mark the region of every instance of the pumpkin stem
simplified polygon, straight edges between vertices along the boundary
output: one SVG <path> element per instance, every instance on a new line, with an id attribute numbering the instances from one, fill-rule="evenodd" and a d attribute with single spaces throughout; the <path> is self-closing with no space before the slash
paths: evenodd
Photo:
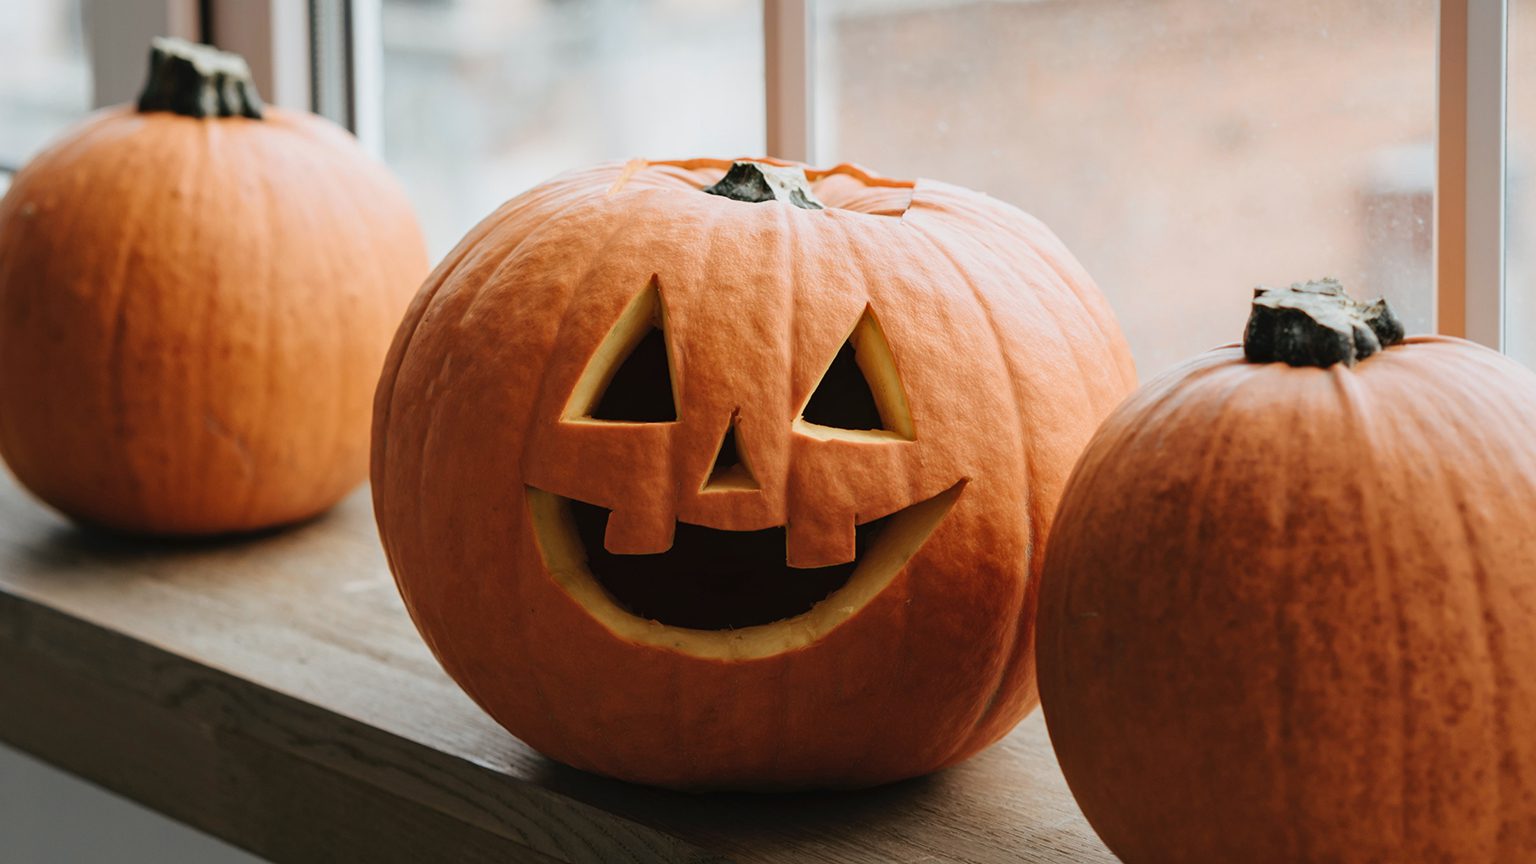
<path id="1" fill-rule="evenodd" d="M 254 86 L 246 61 L 240 55 L 176 38 L 158 37 L 152 41 L 149 73 L 137 104 L 139 112 L 168 111 L 185 116 L 201 118 L 241 116 L 254 119 L 262 119 L 264 105 Z"/>
<path id="2" fill-rule="evenodd" d="M 759 162 L 737 161 L 720 181 L 702 191 L 740 201 L 752 203 L 782 201 L 803 209 L 821 210 L 826 208 L 814 195 L 803 169 L 798 166 L 778 166 Z"/>
<path id="3" fill-rule="evenodd" d="M 1340 362 L 1350 366 L 1404 340 L 1404 326 L 1382 298 L 1368 304 L 1358 302 L 1346 294 L 1338 281 L 1330 278 L 1304 283 L 1296 283 L 1286 288 L 1256 288 L 1244 337 L 1244 350 L 1247 360 L 1257 363 L 1282 361 L 1294 366 L 1312 366 L 1324 368 Z"/>

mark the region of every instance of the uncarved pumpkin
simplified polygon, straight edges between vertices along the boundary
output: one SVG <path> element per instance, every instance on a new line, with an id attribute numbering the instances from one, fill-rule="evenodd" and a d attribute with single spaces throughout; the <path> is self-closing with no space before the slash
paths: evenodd
<path id="1" fill-rule="evenodd" d="M 819 172 L 781 163 L 700 161 L 610 164 L 560 177 L 510 201 L 473 231 L 427 281 L 396 338 L 378 389 L 372 475 L 380 533 L 408 609 L 445 668 L 495 718 L 536 749 L 567 764 L 632 781 L 681 787 L 869 786 L 956 763 L 1001 736 L 1035 705 L 1031 631 L 1039 550 L 1071 463 L 1097 423 L 1134 383 L 1129 351 L 1103 298 L 1051 232 L 1015 208 L 949 184 L 887 180 L 847 165 Z"/>
<path id="2" fill-rule="evenodd" d="M 157 40 L 149 83 L 139 104 L 101 111 L 23 168 L 0 204 L 0 452 L 20 480 L 43 500 L 80 521 L 132 532 L 200 534 L 248 530 L 302 519 L 329 507 L 366 474 L 371 392 L 392 331 L 428 268 L 422 239 L 402 191 L 347 133 L 320 117 L 261 107 L 239 58 L 173 40 Z"/>
<path id="3" fill-rule="evenodd" d="M 1076 800 L 1103 840 L 1126 864 L 1246 862 L 1525 862 L 1536 856 L 1536 375 L 1496 352 L 1454 338 L 1416 337 L 1401 343 L 1383 306 L 1356 307 L 1328 283 L 1261 293 L 1245 346 L 1214 350 L 1151 382 L 1112 415 L 1090 444 L 1065 493 L 1046 557 L 1038 632 L 1041 698 L 1052 742 Z"/>

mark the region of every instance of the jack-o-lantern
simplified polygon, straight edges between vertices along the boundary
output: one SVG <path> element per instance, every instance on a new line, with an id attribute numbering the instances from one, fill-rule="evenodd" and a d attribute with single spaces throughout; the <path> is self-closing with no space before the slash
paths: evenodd
<path id="1" fill-rule="evenodd" d="M 1000 737 L 1035 705 L 1032 625 L 1039 554 L 1065 477 L 1097 424 L 1134 384 L 1129 352 L 1103 296 L 1047 228 L 1009 205 L 950 185 L 881 179 L 849 165 L 818 172 L 783 163 L 701 161 L 613 164 L 560 177 L 509 202 L 474 230 L 426 282 L 395 339 L 376 397 L 372 478 L 377 516 L 390 563 L 416 624 L 448 672 L 506 728 L 555 760 L 627 780 L 679 787 L 771 788 L 869 785 L 924 773 L 961 760 Z"/>

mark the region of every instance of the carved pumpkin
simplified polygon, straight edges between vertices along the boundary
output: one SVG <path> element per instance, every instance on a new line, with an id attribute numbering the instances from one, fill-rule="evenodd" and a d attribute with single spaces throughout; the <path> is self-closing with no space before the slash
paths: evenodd
<path id="1" fill-rule="evenodd" d="M 1089 446 L 1066 491 L 1047 553 L 1039 623 L 1040 689 L 1049 732 L 1072 792 L 1105 843 L 1125 862 L 1507 862 L 1536 860 L 1536 377 L 1496 352 L 1453 338 L 1415 337 L 1392 347 L 1402 332 L 1383 305 L 1357 307 L 1331 282 L 1260 293 L 1244 348 L 1219 348 L 1148 384 L 1110 417 Z"/>
<path id="2" fill-rule="evenodd" d="M 78 520 L 136 533 L 199 534 L 241 531 L 302 519 L 331 506 L 366 473 L 371 391 L 391 333 L 427 269 L 424 244 L 400 188 L 347 134 L 319 117 L 262 107 L 240 58 L 175 40 L 157 40 L 149 80 L 138 105 L 103 110 L 21 170 L 0 205 L 0 451 L 19 480 L 43 500 Z"/>
<path id="3" fill-rule="evenodd" d="M 863 786 L 919 774 L 959 761 L 1001 736 L 1035 705 L 1031 632 L 1039 549 L 1070 466 L 1097 423 L 1134 383 L 1128 349 L 1102 296 L 1047 228 L 1010 206 L 946 184 L 886 180 L 845 165 L 825 172 L 760 162 L 694 161 L 611 164 L 559 178 L 512 200 L 473 231 L 427 282 L 398 333 L 377 392 L 372 478 L 380 533 L 407 606 L 444 667 L 489 713 L 532 746 L 561 762 L 628 780 L 679 787 Z"/>

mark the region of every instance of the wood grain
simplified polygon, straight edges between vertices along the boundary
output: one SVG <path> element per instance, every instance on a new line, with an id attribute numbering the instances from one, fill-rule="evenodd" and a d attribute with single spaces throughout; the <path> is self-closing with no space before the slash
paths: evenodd
<path id="1" fill-rule="evenodd" d="M 1037 713 L 1003 742 L 963 765 L 938 775 L 865 792 L 784 796 L 692 795 L 639 788 L 586 775 L 541 758 L 486 718 L 441 672 L 410 625 L 382 559 L 364 489 L 314 523 L 256 538 L 188 543 L 130 541 L 79 530 L 30 502 L 8 479 L 0 482 L 0 740 L 274 861 L 781 862 L 1113 862 L 1067 794 Z"/>

